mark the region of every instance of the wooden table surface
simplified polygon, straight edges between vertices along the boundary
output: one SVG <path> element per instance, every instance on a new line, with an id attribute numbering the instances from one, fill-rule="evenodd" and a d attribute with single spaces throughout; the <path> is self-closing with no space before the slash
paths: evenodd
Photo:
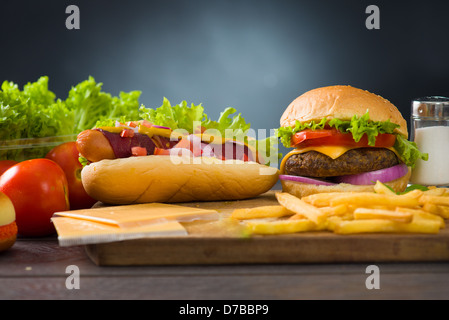
<path id="1" fill-rule="evenodd" d="M 60 247 L 55 236 L 36 239 L 18 239 L 12 248 L 0 254 L 0 299 L 161 299 L 166 300 L 251 299 L 277 300 L 308 299 L 449 299 L 449 262 L 403 263 L 374 263 L 380 270 L 379 289 L 367 289 L 365 282 L 370 275 L 366 270 L 370 263 L 336 264 L 230 265 L 150 266 L 128 267 L 101 267 L 94 264 L 87 256 L 82 246 Z M 80 276 L 79 289 L 68 289 L 65 282 L 71 273 L 66 273 L 66 268 L 72 264 L 79 268 Z"/>

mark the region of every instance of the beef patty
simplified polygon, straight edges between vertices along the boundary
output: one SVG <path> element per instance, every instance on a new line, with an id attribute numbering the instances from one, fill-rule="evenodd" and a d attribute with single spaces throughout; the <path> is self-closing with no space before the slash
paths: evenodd
<path id="1" fill-rule="evenodd" d="M 391 167 L 400 163 L 400 161 L 394 152 L 385 148 L 359 148 L 349 150 L 339 157 L 335 159 L 316 151 L 311 151 L 300 154 L 293 155 L 286 160 L 285 167 L 285 173 L 289 175 L 305 176 L 310 177 L 329 177 L 362 173 Z"/>

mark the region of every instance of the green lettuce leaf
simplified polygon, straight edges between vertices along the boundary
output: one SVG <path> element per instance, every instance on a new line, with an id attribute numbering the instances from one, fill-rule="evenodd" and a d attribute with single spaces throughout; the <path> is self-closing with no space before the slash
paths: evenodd
<path id="1" fill-rule="evenodd" d="M 399 135 L 397 135 L 394 147 L 401 157 L 401 160 L 410 167 L 414 168 L 417 160 L 420 159 L 427 161 L 428 159 L 428 154 L 420 152 L 417 147 L 416 143 L 410 141 Z"/>
<path id="2" fill-rule="evenodd" d="M 295 126 L 293 127 L 281 127 L 276 130 L 276 134 L 280 140 L 283 145 L 288 148 L 292 147 L 291 146 L 291 139 L 294 134 L 303 130 L 309 129 L 313 130 L 324 129 L 325 126 L 328 121 L 325 117 L 324 119 L 317 123 L 313 121 L 306 123 L 301 123 L 298 121 L 295 122 Z"/>
<path id="3" fill-rule="evenodd" d="M 36 142 L 33 138 L 40 138 L 58 136 L 64 136 L 73 134 L 73 128 L 75 121 L 75 115 L 73 111 L 68 109 L 63 101 L 57 100 L 55 94 L 48 89 L 48 77 L 41 77 L 36 82 L 26 84 L 21 91 L 18 86 L 12 82 L 4 81 L 1 87 L 0 94 L 0 141 L 2 141 L 2 145 L 0 149 L 0 159 L 11 159 L 20 161 L 32 158 L 44 157 L 46 153 L 50 150 L 52 141 L 49 139 L 44 142 L 46 143 L 35 148 Z M 12 142 L 17 139 L 21 140 L 15 146 Z M 53 141 L 57 144 L 58 140 Z"/>
<path id="4" fill-rule="evenodd" d="M 215 129 L 224 135 L 227 130 L 240 131 L 245 135 L 250 128 L 250 123 L 246 123 L 244 118 L 240 114 L 236 115 L 231 118 L 232 114 L 236 113 L 236 109 L 229 107 L 225 109 L 225 110 L 221 112 L 219 117 L 217 121 L 213 121 L 206 118 L 201 125 L 207 129 Z"/>
<path id="5" fill-rule="evenodd" d="M 140 118 L 147 120 L 156 125 L 169 127 L 173 130 L 179 129 L 183 129 L 191 133 L 195 131 L 194 125 L 199 125 L 206 129 L 216 129 L 224 138 L 226 130 L 240 130 L 245 134 L 250 127 L 250 126 L 240 114 L 232 115 L 236 113 L 236 109 L 232 108 L 226 108 L 220 115 L 219 119 L 217 121 L 211 120 L 204 111 L 204 107 L 200 104 L 196 105 L 192 103 L 190 107 L 185 100 L 176 105 L 172 106 L 168 99 L 164 97 L 162 106 L 155 109 L 142 107 L 140 109 Z"/>
<path id="6" fill-rule="evenodd" d="M 143 107 L 140 108 L 140 118 L 147 120 L 156 125 L 170 127 L 172 130 L 181 129 L 187 130 L 191 134 L 194 130 L 193 125 L 196 123 L 200 124 L 205 117 L 207 117 L 204 113 L 204 109 L 201 104 L 197 105 L 192 104 L 188 106 L 186 101 L 183 101 L 179 104 L 172 106 L 169 100 L 164 96 L 163 103 L 160 107 L 155 109 Z"/>
<path id="7" fill-rule="evenodd" d="M 347 132 L 351 132 L 353 137 L 356 142 L 360 141 L 360 140 L 365 133 L 368 139 L 368 145 L 373 146 L 375 145 L 375 141 L 378 134 L 388 133 L 389 134 L 393 134 L 395 129 L 401 127 L 398 125 L 389 121 L 391 120 L 380 122 L 382 121 L 371 121 L 369 117 L 369 113 L 367 112 L 362 116 L 358 118 L 355 114 L 351 119 L 349 124 L 345 131 Z M 332 119 L 330 122 L 332 123 Z"/>
<path id="8" fill-rule="evenodd" d="M 120 92 L 119 97 L 113 97 L 108 93 L 102 91 L 102 83 L 97 83 L 93 77 L 89 77 L 88 79 L 72 87 L 65 102 L 69 110 L 75 111 L 75 126 L 73 130 L 76 134 L 84 130 L 93 128 L 97 121 L 108 120 L 117 120 L 124 116 L 132 118 L 137 118 L 139 114 L 139 109 L 140 105 L 139 100 L 141 93 L 140 91 L 133 91 L 128 93 Z"/>

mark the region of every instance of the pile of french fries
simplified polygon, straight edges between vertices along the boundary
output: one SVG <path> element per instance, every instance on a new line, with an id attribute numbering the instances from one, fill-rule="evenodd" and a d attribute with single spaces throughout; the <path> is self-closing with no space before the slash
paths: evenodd
<path id="1" fill-rule="evenodd" d="M 374 192 L 319 193 L 299 198 L 288 193 L 278 192 L 276 196 L 279 205 L 263 206 L 253 208 L 237 209 L 232 212 L 231 218 L 239 220 L 246 225 L 248 231 L 253 234 L 281 234 L 314 231 L 329 231 L 339 234 L 384 233 L 421 233 L 436 234 L 445 227 L 445 219 L 449 219 L 449 188 L 442 188 L 430 187 L 424 191 L 418 189 L 399 195 L 392 191 L 382 183 L 377 181 L 374 187 Z"/>

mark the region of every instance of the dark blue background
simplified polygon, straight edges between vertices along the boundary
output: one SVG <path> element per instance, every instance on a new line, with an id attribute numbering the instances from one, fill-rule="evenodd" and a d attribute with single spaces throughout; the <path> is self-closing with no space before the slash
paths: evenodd
<path id="1" fill-rule="evenodd" d="M 316 87 L 338 84 L 348 84 L 380 94 L 394 103 L 408 120 L 410 115 L 410 100 L 425 95 L 449 95 L 449 20 L 447 16 L 449 5 L 447 1 L 299 1 L 250 0 L 208 1 L 199 0 L 141 1 L 47 1 L 2 1 L 0 15 L 0 80 L 14 81 L 22 85 L 43 75 L 50 76 L 50 89 L 64 99 L 70 87 L 91 75 L 104 84 L 104 90 L 116 95 L 121 91 L 142 90 L 141 102 L 149 107 L 160 107 L 164 96 L 174 103 L 185 101 L 204 104 L 207 113 L 214 118 L 227 106 L 235 107 L 257 129 L 271 129 L 279 126 L 279 119 L 287 105 L 300 94 Z M 66 7 L 71 4 L 79 5 L 81 13 L 81 30 L 69 30 L 65 27 Z M 365 7 L 374 3 L 380 7 L 380 30 L 367 30 L 365 26 Z"/>

